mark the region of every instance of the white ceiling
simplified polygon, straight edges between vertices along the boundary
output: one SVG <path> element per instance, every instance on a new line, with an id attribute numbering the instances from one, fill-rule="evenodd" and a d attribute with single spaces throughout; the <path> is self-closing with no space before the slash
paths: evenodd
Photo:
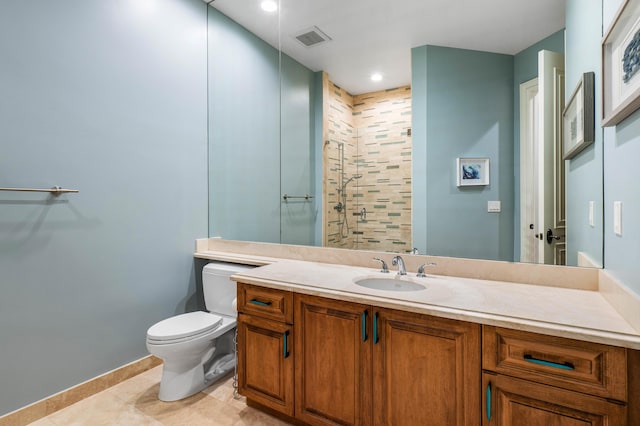
<path id="1" fill-rule="evenodd" d="M 515 54 L 564 27 L 565 17 L 565 0 L 290 0 L 280 0 L 279 13 L 265 13 L 260 7 L 261 0 L 214 0 L 211 5 L 261 38 L 314 71 L 325 70 L 334 82 L 352 94 L 359 94 L 411 84 L 411 48 L 427 44 L 507 54 Z M 314 25 L 331 37 L 331 41 L 312 47 L 305 47 L 293 37 Z M 379 82 L 371 82 L 370 75 L 374 72 L 380 72 L 384 78 Z"/>

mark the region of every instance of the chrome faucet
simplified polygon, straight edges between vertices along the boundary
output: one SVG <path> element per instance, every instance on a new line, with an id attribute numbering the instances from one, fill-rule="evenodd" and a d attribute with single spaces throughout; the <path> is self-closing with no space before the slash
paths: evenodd
<path id="1" fill-rule="evenodd" d="M 405 266 L 404 261 L 400 255 L 393 257 L 392 261 L 392 265 L 394 266 L 398 266 L 398 271 L 397 275 L 406 275 L 406 270 Z"/>
<path id="2" fill-rule="evenodd" d="M 380 258 L 376 257 L 372 259 L 381 262 L 381 266 L 382 268 L 380 271 L 380 272 L 385 273 L 389 273 L 388 267 L 385 261 Z"/>
<path id="3" fill-rule="evenodd" d="M 425 263 L 420 266 L 419 267 L 416 276 L 419 277 L 426 277 L 425 271 L 425 267 L 432 266 L 436 266 L 436 263 L 431 263 L 427 262 L 429 263 Z"/>

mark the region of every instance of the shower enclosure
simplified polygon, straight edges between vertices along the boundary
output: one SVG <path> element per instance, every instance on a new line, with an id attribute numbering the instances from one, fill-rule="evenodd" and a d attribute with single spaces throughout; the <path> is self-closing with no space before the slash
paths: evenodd
<path id="1" fill-rule="evenodd" d="M 325 211 L 326 219 L 325 237 L 327 246 L 346 248 L 356 248 L 357 219 L 354 213 L 357 208 L 357 200 L 359 192 L 359 187 L 357 182 L 362 176 L 357 174 L 356 165 L 353 160 L 357 145 L 352 141 L 342 142 L 334 140 L 327 140 L 324 146 L 325 150 L 324 155 L 325 163 L 328 167 L 325 173 L 325 196 L 327 211 Z"/>
<path id="2" fill-rule="evenodd" d="M 412 247 L 411 224 L 411 168 L 411 92 L 409 86 L 353 96 L 331 82 L 325 72 L 324 82 L 327 96 L 324 100 L 323 136 L 323 245 L 333 247 L 400 252 L 410 251 Z"/>
<path id="3" fill-rule="evenodd" d="M 332 140 L 325 141 L 324 150 L 325 170 L 324 188 L 325 246 L 353 249 L 381 250 L 402 252 L 411 250 L 411 171 L 410 156 L 402 156 L 400 151 L 393 155 L 378 149 L 374 133 L 368 133 L 364 130 L 356 130 L 352 140 L 343 142 Z"/>

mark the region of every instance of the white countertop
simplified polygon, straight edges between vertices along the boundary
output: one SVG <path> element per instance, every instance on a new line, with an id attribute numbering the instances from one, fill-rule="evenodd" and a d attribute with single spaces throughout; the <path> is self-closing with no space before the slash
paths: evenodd
<path id="1" fill-rule="evenodd" d="M 416 291 L 391 291 L 370 289 L 356 284 L 355 279 L 366 277 L 397 278 L 394 269 L 385 275 L 377 269 L 283 259 L 256 259 L 252 264 L 271 263 L 233 276 L 236 281 L 348 301 L 479 323 L 631 348 L 640 350 L 640 334 L 596 291 L 445 276 L 429 275 L 425 278 L 417 278 L 413 272 L 402 278 L 424 285 L 427 289 Z"/>

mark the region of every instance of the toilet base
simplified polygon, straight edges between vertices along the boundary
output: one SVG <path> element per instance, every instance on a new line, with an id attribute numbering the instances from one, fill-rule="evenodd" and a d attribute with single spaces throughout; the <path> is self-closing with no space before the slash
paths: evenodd
<path id="1" fill-rule="evenodd" d="M 191 368 L 185 369 L 183 365 L 173 365 L 165 360 L 160 386 L 158 398 L 163 401 L 174 401 L 186 398 L 199 392 L 209 386 L 205 382 L 203 364 L 199 364 Z"/>
<path id="2" fill-rule="evenodd" d="M 158 398 L 163 401 L 174 401 L 186 398 L 201 391 L 234 369 L 236 364 L 234 344 L 235 327 L 223 331 L 224 333 L 212 341 L 203 341 L 201 345 L 190 346 L 188 350 L 183 347 L 161 348 L 148 345 L 148 349 L 163 360 L 163 370 Z M 228 325 L 236 325 L 234 321 Z"/>

